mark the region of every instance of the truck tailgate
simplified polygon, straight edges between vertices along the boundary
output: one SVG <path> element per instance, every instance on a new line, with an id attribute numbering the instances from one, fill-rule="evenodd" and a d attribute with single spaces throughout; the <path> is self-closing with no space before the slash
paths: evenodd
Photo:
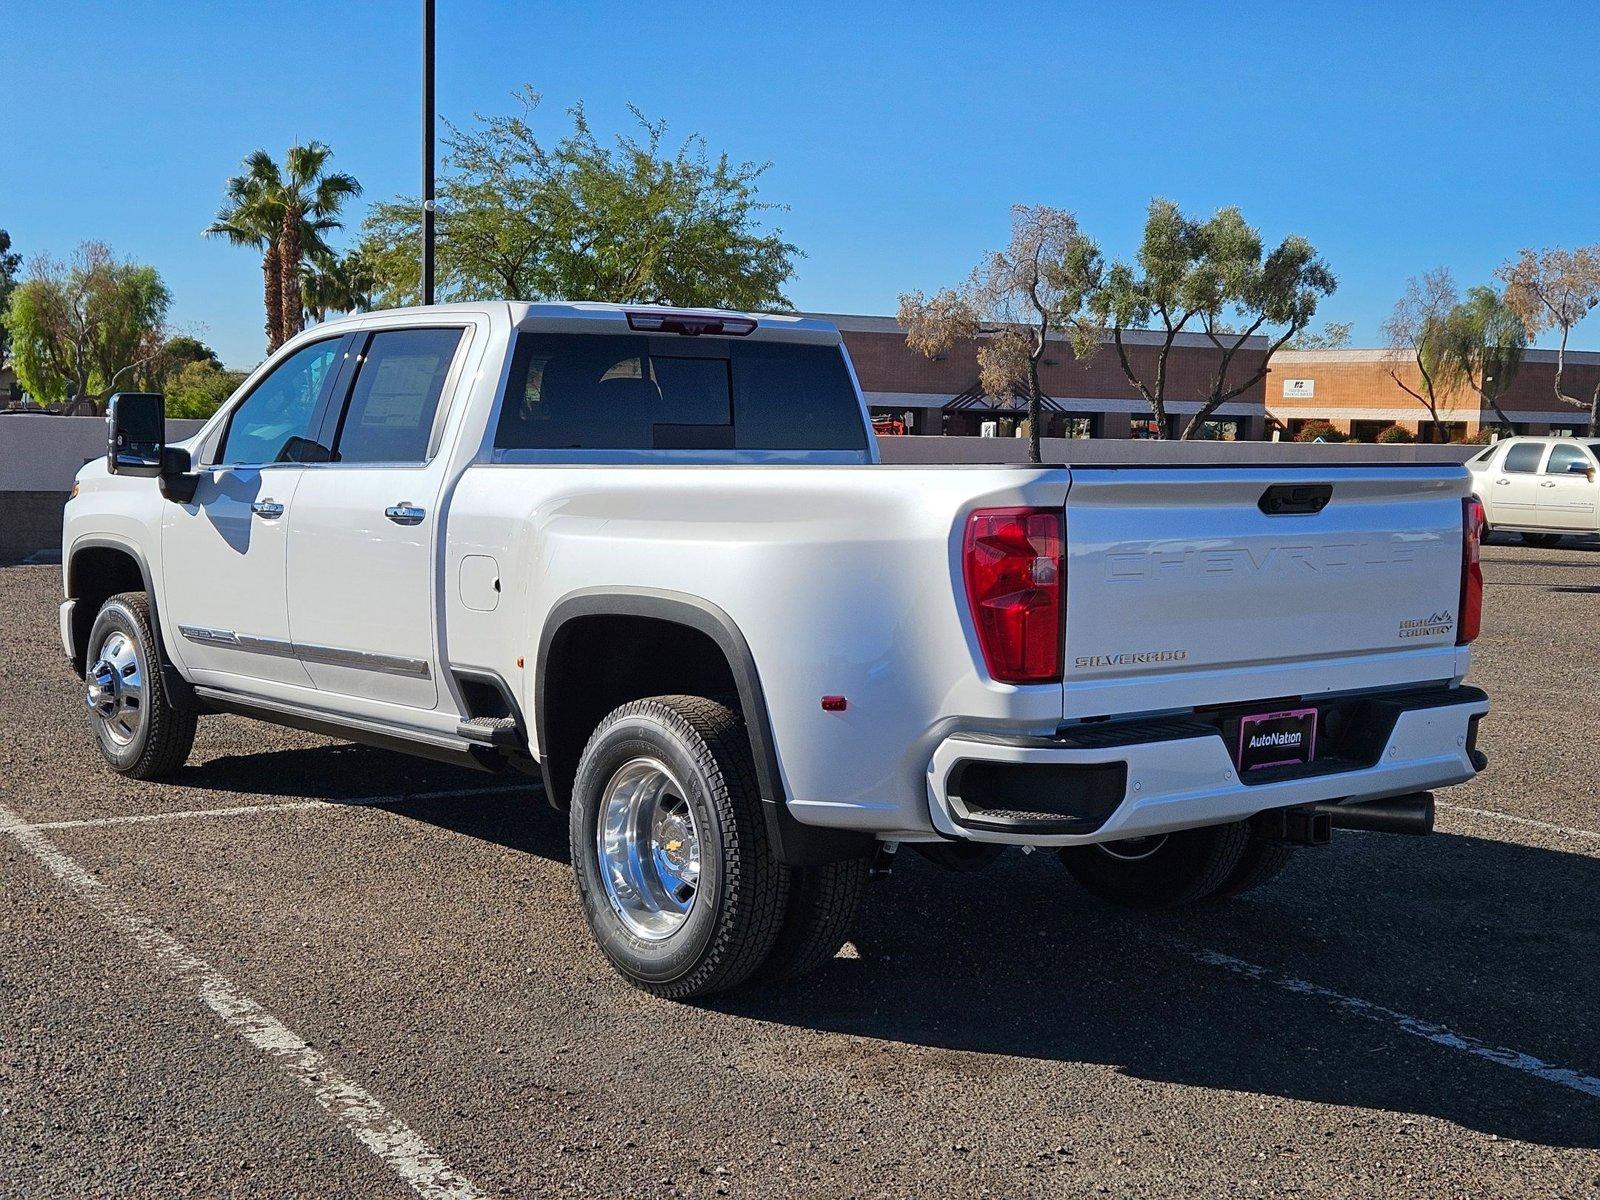
<path id="1" fill-rule="evenodd" d="M 1067 579 L 1064 713 L 1069 718 L 1156 711 L 1457 679 L 1465 670 L 1465 650 L 1455 645 L 1467 474 L 1454 466 L 1074 468 L 1066 504 Z"/>

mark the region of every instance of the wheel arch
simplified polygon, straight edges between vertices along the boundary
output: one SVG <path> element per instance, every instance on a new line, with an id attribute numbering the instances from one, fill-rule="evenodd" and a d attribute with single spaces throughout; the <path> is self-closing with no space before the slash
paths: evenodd
<path id="1" fill-rule="evenodd" d="M 130 541 L 110 535 L 88 535 L 74 541 L 64 567 L 65 597 L 74 601 L 72 616 L 73 653 L 72 665 L 80 677 L 85 675 L 88 637 L 99 609 L 110 596 L 126 591 L 142 590 L 146 593 L 159 631 L 159 606 L 149 565 L 139 547 Z"/>
<path id="2" fill-rule="evenodd" d="M 731 689 L 737 698 L 749 737 L 768 831 L 779 857 L 793 866 L 829 862 L 871 853 L 871 835 L 800 824 L 789 811 L 770 717 L 756 661 L 737 623 L 719 606 L 690 594 L 636 587 L 583 588 L 564 597 L 552 609 L 541 632 L 536 659 L 534 717 L 542 772 L 549 801 L 559 809 L 569 805 L 577 761 L 592 729 L 607 712 L 630 700 L 677 691 L 705 694 Z M 667 657 L 653 659 L 650 669 L 633 676 L 619 664 L 602 662 L 608 639 L 620 632 L 628 639 L 643 637 L 648 648 L 670 647 Z M 682 677 L 684 683 L 673 687 L 668 681 Z"/>

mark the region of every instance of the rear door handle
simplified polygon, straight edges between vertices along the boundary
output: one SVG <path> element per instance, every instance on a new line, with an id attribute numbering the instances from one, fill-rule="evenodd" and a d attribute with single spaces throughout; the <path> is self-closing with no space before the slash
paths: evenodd
<path id="1" fill-rule="evenodd" d="M 251 510 L 255 515 L 267 520 L 276 519 L 284 513 L 284 504 L 268 499 L 258 501 L 251 503 Z"/>
<path id="2" fill-rule="evenodd" d="M 403 501 L 396 505 L 389 506 L 385 511 L 385 515 L 388 519 L 397 524 L 410 526 L 420 524 L 425 516 L 425 510 L 418 506 L 413 505 L 408 501 Z"/>
<path id="3" fill-rule="evenodd" d="M 1498 485 L 1508 485 L 1511 481 L 1506 478 L 1497 478 L 1494 482 Z"/>

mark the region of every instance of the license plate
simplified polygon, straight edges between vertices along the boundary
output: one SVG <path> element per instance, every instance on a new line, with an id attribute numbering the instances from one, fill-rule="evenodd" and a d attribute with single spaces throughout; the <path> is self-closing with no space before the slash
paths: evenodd
<path id="1" fill-rule="evenodd" d="M 1314 707 L 1244 716 L 1240 721 L 1236 761 L 1240 774 L 1267 768 L 1305 764 L 1314 760 L 1318 712 Z"/>

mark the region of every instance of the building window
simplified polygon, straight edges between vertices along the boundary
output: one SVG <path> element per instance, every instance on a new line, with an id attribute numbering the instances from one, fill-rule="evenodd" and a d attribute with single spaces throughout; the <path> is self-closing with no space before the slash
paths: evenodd
<path id="1" fill-rule="evenodd" d="M 1051 438 L 1082 439 L 1100 437 L 1100 418 L 1098 414 L 1045 414 L 1044 425 L 1044 435 Z"/>
<path id="2" fill-rule="evenodd" d="M 1231 441 L 1242 440 L 1242 421 L 1235 418 L 1205 420 L 1197 431 L 1198 440 Z"/>
<path id="3" fill-rule="evenodd" d="M 1159 422 L 1153 417 L 1134 417 L 1130 423 L 1130 436 L 1135 439 L 1152 439 L 1161 437 Z"/>

